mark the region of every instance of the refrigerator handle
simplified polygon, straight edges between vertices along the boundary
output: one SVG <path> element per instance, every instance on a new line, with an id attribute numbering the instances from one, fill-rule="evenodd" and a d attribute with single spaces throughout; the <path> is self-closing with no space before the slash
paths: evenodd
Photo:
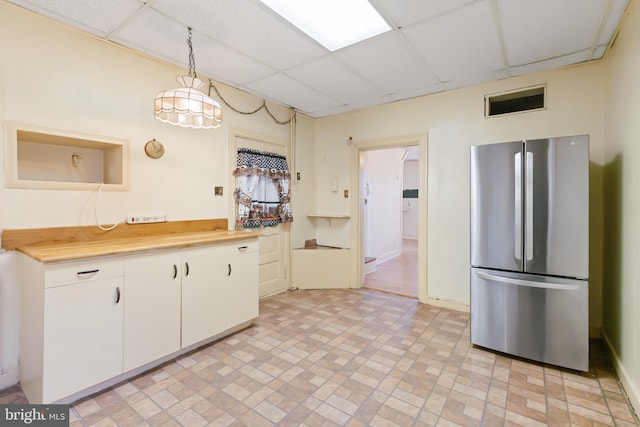
<path id="1" fill-rule="evenodd" d="M 517 152 L 514 157 L 514 215 L 514 256 L 516 260 L 522 260 L 522 178 L 522 152 Z"/>
<path id="2" fill-rule="evenodd" d="M 533 251 L 534 247 L 533 236 L 533 202 L 534 204 L 533 195 L 533 179 L 534 173 L 533 168 L 534 160 L 532 152 L 526 152 L 526 164 L 525 195 L 526 199 L 525 204 L 525 233 L 526 249 L 525 253 L 527 262 L 533 260 Z"/>
<path id="3" fill-rule="evenodd" d="M 533 288 L 568 290 L 575 290 L 579 289 L 579 284 L 567 284 L 548 282 L 537 282 L 495 275 L 482 272 L 478 272 L 477 275 L 483 279 L 502 283 Z"/>

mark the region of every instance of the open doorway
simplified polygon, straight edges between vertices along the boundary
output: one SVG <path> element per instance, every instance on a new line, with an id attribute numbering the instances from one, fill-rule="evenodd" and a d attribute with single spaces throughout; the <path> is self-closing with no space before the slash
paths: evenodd
<path id="1" fill-rule="evenodd" d="M 363 233 L 362 246 L 364 253 L 364 280 L 363 287 L 415 298 L 419 296 L 418 270 L 419 186 L 420 181 L 419 156 L 419 147 L 417 146 L 395 147 L 364 151 L 362 154 L 361 173 L 363 189 L 362 227 Z"/>

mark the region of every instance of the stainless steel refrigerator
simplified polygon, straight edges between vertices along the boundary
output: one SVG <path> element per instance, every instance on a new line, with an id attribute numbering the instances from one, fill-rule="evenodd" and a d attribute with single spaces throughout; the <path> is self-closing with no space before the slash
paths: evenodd
<path id="1" fill-rule="evenodd" d="M 471 147 L 471 341 L 475 345 L 537 361 L 581 371 L 589 371 L 588 346 L 589 192 L 589 135 L 577 136 L 521 141 L 475 146 Z"/>

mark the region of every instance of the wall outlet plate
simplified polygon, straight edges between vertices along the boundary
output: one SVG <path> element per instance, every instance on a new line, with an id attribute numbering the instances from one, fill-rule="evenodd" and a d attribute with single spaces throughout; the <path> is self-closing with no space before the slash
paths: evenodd
<path id="1" fill-rule="evenodd" d="M 215 186 L 214 189 L 214 195 L 218 196 L 222 196 L 223 194 L 223 187 L 221 186 Z"/>

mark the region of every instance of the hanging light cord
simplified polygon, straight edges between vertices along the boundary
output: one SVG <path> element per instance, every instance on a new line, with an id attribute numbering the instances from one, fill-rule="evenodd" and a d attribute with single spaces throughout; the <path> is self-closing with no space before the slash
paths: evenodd
<path id="1" fill-rule="evenodd" d="M 221 94 L 217 88 L 209 78 L 209 97 L 211 94 L 211 89 L 213 89 L 217 95 L 220 100 L 229 108 L 233 111 L 240 114 L 247 115 L 255 114 L 263 108 L 276 124 L 281 125 L 286 125 L 292 121 L 292 117 L 289 120 L 283 121 L 278 120 L 269 109 L 264 98 L 261 103 L 263 104 L 254 110 L 250 111 L 242 111 L 237 109 L 228 103 L 224 97 Z M 295 109 L 294 114 L 295 116 Z"/>

